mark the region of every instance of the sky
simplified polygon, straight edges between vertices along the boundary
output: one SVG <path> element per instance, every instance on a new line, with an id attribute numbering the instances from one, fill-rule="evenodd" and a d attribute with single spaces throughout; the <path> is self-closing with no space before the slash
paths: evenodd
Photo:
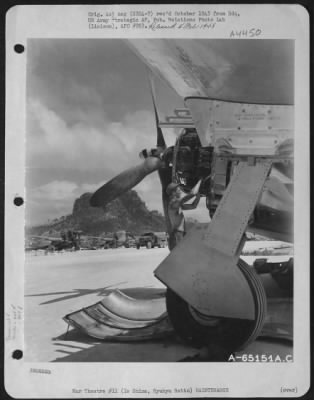
<path id="1" fill-rule="evenodd" d="M 61 216 L 71 214 L 74 201 L 84 193 L 93 191 L 120 172 L 141 162 L 138 155 L 142 149 L 155 147 L 156 129 L 146 67 L 130 50 L 123 40 L 112 39 L 30 39 L 27 44 L 27 93 L 26 110 L 27 116 L 26 139 L 26 225 L 32 226 L 40 224 Z M 160 185 L 157 172 L 146 178 L 135 188 L 150 210 L 162 210 Z M 157 97 L 161 112 L 165 111 L 171 114 L 174 108 L 183 106 L 182 101 L 172 89 L 160 81 L 157 85 Z M 175 136 L 174 131 L 168 130 L 165 134 L 168 146 L 174 144 Z M 204 204 L 200 209 L 188 215 L 204 220 Z"/>

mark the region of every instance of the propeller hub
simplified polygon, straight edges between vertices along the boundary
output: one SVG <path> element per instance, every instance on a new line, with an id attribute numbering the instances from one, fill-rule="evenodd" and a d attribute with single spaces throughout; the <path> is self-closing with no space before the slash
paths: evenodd
<path id="1" fill-rule="evenodd" d="M 161 160 L 162 154 L 163 149 L 159 148 L 152 148 L 154 149 L 146 150 L 148 149 L 144 149 L 139 153 L 139 157 L 142 159 L 145 159 L 149 157 L 153 157 L 160 158 Z"/>

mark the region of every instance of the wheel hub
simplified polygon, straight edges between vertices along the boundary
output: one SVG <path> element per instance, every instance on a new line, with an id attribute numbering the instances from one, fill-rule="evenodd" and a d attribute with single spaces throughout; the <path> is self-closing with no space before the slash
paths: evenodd
<path id="1" fill-rule="evenodd" d="M 212 317 L 202 313 L 197 310 L 190 305 L 189 306 L 189 310 L 193 318 L 200 324 L 204 326 L 206 326 L 215 327 L 219 325 L 220 319 L 216 317 Z"/>

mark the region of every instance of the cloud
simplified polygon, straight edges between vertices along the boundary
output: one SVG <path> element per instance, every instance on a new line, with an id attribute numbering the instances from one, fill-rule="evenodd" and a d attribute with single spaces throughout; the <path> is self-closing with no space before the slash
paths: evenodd
<path id="1" fill-rule="evenodd" d="M 71 213 L 74 200 L 77 196 L 79 190 L 79 186 L 76 183 L 67 181 L 53 181 L 48 183 L 26 191 L 26 224 L 32 225 L 41 223 L 54 218 Z"/>
<path id="2" fill-rule="evenodd" d="M 34 39 L 29 41 L 28 50 L 28 97 L 39 98 L 46 107 L 53 110 L 67 123 L 77 122 L 81 118 L 81 113 L 85 112 L 85 119 L 89 115 L 94 124 L 102 124 L 104 114 L 109 115 L 112 121 L 120 121 L 120 116 L 128 112 L 133 112 L 143 108 L 148 110 L 152 108 L 145 66 L 129 49 L 122 40 L 74 40 Z"/>
<path id="3" fill-rule="evenodd" d="M 99 188 L 104 185 L 107 181 L 108 180 L 104 181 L 103 181 L 95 183 L 84 183 L 79 186 L 80 190 L 81 195 L 82 194 L 87 192 L 92 193 L 96 191 Z"/>
<path id="4" fill-rule="evenodd" d="M 33 224 L 33 218 L 39 222 L 47 221 L 48 218 L 54 218 L 71 213 L 73 203 L 79 192 L 80 188 L 75 182 L 65 181 L 66 180 L 60 181 L 55 180 L 48 183 L 26 191 L 26 202 L 27 220 Z"/>
<path id="5" fill-rule="evenodd" d="M 162 212 L 161 186 L 158 175 L 156 171 L 145 178 L 142 182 L 138 184 L 135 188 L 139 195 L 146 204 L 149 210 L 157 210 Z"/>
<path id="6" fill-rule="evenodd" d="M 87 121 L 82 121 L 69 126 L 55 111 L 49 109 L 36 99 L 28 99 L 28 120 L 27 149 L 28 163 L 33 166 L 50 168 L 59 167 L 81 170 L 102 169 L 106 178 L 115 173 L 139 162 L 138 154 L 141 149 L 148 145 L 154 146 L 153 133 L 153 119 L 151 113 L 146 111 L 139 111 L 132 115 L 128 114 L 119 122 L 104 121 L 102 130 L 95 127 Z"/>
<path id="7" fill-rule="evenodd" d="M 63 181 L 54 181 L 49 183 L 48 183 L 39 187 L 32 191 L 32 198 L 36 200 L 46 200 L 51 199 L 54 201 L 62 201 L 67 199 L 78 189 L 78 185 L 73 182 Z"/>

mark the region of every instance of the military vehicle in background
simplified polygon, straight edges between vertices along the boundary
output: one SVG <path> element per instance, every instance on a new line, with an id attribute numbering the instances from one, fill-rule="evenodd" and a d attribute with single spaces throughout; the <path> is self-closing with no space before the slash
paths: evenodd
<path id="1" fill-rule="evenodd" d="M 115 231 L 114 238 L 116 241 L 116 247 L 123 247 L 128 248 L 137 246 L 136 245 L 136 239 L 134 235 L 128 231 L 121 230 L 116 232 Z"/>
<path id="2" fill-rule="evenodd" d="M 140 250 L 140 247 L 145 247 L 149 249 L 156 247 L 163 248 L 167 246 L 167 234 L 164 232 L 148 232 L 138 237 L 136 244 L 136 248 Z"/>

